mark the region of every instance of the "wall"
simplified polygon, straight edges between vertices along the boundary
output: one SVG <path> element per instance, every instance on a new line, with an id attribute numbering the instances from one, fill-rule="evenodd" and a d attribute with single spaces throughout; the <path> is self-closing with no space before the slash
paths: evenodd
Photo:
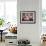
<path id="1" fill-rule="evenodd" d="M 17 3 L 17 17 L 18 23 L 17 21 L 18 25 L 18 39 L 29 39 L 33 46 L 40 46 L 40 36 L 41 32 L 40 28 L 41 24 L 41 10 L 42 4 L 41 6 L 42 2 L 41 4 L 42 0 L 18 0 Z M 20 11 L 36 11 L 36 23 L 34 24 L 20 24 Z"/>

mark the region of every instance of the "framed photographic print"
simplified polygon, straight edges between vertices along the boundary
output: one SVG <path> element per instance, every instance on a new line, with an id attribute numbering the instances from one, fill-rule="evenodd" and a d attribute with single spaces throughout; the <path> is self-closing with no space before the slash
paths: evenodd
<path id="1" fill-rule="evenodd" d="M 23 24 L 35 24 L 36 22 L 36 12 L 34 11 L 20 11 L 20 23 Z"/>

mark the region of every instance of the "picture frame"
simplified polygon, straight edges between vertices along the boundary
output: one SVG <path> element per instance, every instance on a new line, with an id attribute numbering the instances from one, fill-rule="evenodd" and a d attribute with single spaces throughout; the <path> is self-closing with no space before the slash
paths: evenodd
<path id="1" fill-rule="evenodd" d="M 35 24 L 36 22 L 36 11 L 20 11 L 20 23 L 23 24 Z"/>

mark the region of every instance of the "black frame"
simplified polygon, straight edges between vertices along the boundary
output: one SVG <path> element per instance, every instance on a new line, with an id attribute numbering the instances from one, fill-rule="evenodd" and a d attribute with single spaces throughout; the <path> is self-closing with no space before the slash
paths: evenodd
<path id="1" fill-rule="evenodd" d="M 36 22 L 36 11 L 20 11 L 20 24 L 35 24 Z M 22 21 L 22 18 L 23 14 L 22 16 L 23 12 L 25 14 L 33 14 L 30 16 L 33 16 L 33 21 Z"/>

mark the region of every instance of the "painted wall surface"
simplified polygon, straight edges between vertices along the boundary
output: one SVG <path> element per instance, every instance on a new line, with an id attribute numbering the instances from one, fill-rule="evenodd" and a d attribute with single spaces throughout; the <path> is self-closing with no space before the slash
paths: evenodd
<path id="1" fill-rule="evenodd" d="M 42 0 L 17 0 L 17 17 L 18 23 L 17 21 L 18 25 L 18 40 L 21 39 L 27 39 L 31 41 L 29 42 L 31 42 L 33 46 L 39 46 L 40 44 L 40 36 L 41 32 L 40 28 L 41 24 L 41 9 L 42 5 L 40 4 L 42 4 Z M 20 24 L 20 11 L 36 11 L 36 23 L 34 24 Z"/>

